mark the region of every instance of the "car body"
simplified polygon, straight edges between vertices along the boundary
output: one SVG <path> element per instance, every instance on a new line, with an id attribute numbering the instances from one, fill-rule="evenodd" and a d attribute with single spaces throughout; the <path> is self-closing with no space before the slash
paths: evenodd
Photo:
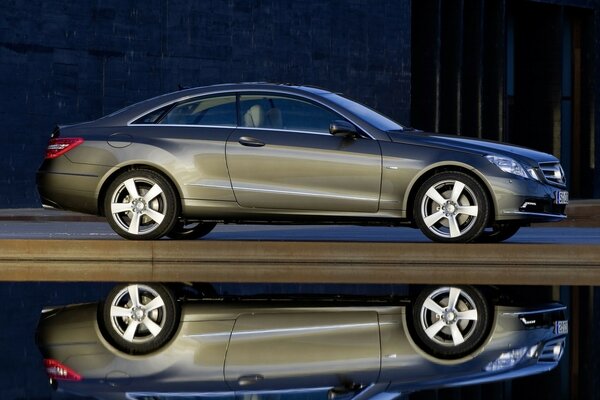
<path id="1" fill-rule="evenodd" d="M 106 216 L 113 229 L 122 236 L 132 239 L 155 239 L 166 235 L 176 238 L 195 238 L 206 234 L 218 223 L 326 223 L 404 225 L 419 227 L 430 239 L 443 242 L 500 241 L 511 236 L 522 226 L 532 222 L 564 220 L 568 194 L 562 168 L 555 156 L 515 146 L 461 137 L 426 133 L 405 127 L 362 105 L 337 94 L 313 87 L 258 83 L 218 85 L 182 90 L 138 103 L 94 121 L 57 128 L 53 131 L 44 161 L 36 175 L 41 201 L 46 206 Z"/>
<path id="2" fill-rule="evenodd" d="M 45 359 L 47 371 L 58 389 L 66 392 L 95 397 L 99 399 L 222 398 L 270 394 L 313 393 L 335 397 L 338 393 L 358 398 L 394 398 L 401 394 L 428 388 L 448 387 L 496 381 L 539 373 L 555 368 L 561 358 L 568 329 L 564 306 L 556 303 L 530 306 L 502 305 L 480 288 L 443 286 L 423 288 L 417 296 L 410 299 L 344 298 L 255 298 L 182 300 L 162 284 L 128 284 L 115 287 L 104 303 L 50 308 L 43 311 L 37 330 L 37 343 Z"/>

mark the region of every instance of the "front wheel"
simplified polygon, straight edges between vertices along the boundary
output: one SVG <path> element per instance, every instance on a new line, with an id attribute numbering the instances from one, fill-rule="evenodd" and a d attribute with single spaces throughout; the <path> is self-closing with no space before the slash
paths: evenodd
<path id="1" fill-rule="evenodd" d="M 479 182 L 467 174 L 460 172 L 444 172 L 435 175 L 424 182 L 418 191 L 415 200 L 413 211 L 414 218 L 417 225 L 425 235 L 434 241 L 443 242 L 471 242 L 480 236 L 487 223 L 489 216 L 489 202 L 486 192 Z"/>
<path id="2" fill-rule="evenodd" d="M 415 301 L 412 308 L 412 320 L 413 328 L 419 343 L 425 351 L 437 357 L 447 359 L 456 359 L 470 355 L 483 343 L 490 331 L 491 323 L 487 301 L 480 291 L 471 286 L 461 287 L 449 286 L 445 287 L 431 287 L 422 291 Z"/>
<path id="3" fill-rule="evenodd" d="M 171 291 L 161 284 L 129 284 L 116 286 L 109 294 L 102 306 L 100 315 L 102 328 L 110 342 L 121 351 L 131 354 L 146 354 L 161 348 L 176 333 L 179 316 L 179 311 L 177 302 Z"/>
<path id="4" fill-rule="evenodd" d="M 141 169 L 128 171 L 118 176 L 108 188 L 104 203 L 104 211 L 108 221 L 115 232 L 128 239 L 141 240 L 147 240 L 158 239 L 172 230 L 175 225 L 180 210 L 175 192 L 170 183 L 161 175 L 154 171 Z"/>

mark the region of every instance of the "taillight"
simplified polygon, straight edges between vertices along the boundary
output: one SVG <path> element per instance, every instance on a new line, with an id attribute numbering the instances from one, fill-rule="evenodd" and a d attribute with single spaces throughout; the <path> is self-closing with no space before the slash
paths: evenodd
<path id="1" fill-rule="evenodd" d="M 71 150 L 84 142 L 84 138 L 74 137 L 67 137 L 63 138 L 57 137 L 59 138 L 50 138 L 46 151 L 45 158 L 48 159 L 53 159 L 58 157 Z"/>
<path id="2" fill-rule="evenodd" d="M 68 367 L 53 359 L 44 359 L 44 364 L 47 374 L 51 379 L 58 380 L 77 381 L 81 381 L 82 377 L 74 371 Z"/>

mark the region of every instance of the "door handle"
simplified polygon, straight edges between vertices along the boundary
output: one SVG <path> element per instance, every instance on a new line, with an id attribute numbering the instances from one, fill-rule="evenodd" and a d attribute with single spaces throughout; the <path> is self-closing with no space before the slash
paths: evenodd
<path id="1" fill-rule="evenodd" d="M 259 374 L 255 374 L 257 375 L 250 375 L 242 376 L 238 378 L 238 382 L 239 386 L 247 386 L 255 384 L 263 380 L 264 378 L 265 377 Z"/>
<path id="2" fill-rule="evenodd" d="M 243 145 L 245 146 L 254 147 L 260 147 L 265 146 L 265 143 L 255 138 L 246 136 L 241 136 L 238 142 Z"/>

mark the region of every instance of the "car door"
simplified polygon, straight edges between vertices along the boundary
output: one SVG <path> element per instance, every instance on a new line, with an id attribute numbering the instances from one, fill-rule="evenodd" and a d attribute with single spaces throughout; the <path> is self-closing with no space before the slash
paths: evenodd
<path id="1" fill-rule="evenodd" d="M 342 311 L 333 309 L 329 311 L 304 311 L 242 314 L 237 318 L 230 341 L 225 363 L 225 379 L 231 389 L 237 392 L 310 388 L 337 387 L 352 384 L 369 384 L 377 381 L 380 370 L 380 339 L 377 313 L 370 311 Z"/>
<path id="2" fill-rule="evenodd" d="M 175 178 L 181 190 L 184 199 L 219 200 L 235 201 L 226 164 L 225 153 L 226 139 L 236 128 L 236 95 L 232 93 L 193 97 L 152 111 L 133 122 L 127 132 L 134 136 L 141 136 L 146 147 L 131 149 L 136 152 L 129 155 L 129 159 L 147 158 L 153 161 Z"/>
<path id="3" fill-rule="evenodd" d="M 239 101 L 238 127 L 228 139 L 226 147 L 227 164 L 236 201 L 241 207 L 271 209 L 304 210 L 351 212 L 374 212 L 378 210 L 381 185 L 381 152 L 379 143 L 371 138 L 361 137 L 356 138 L 340 137 L 329 134 L 329 126 L 332 121 L 342 119 L 339 115 L 321 106 L 297 98 L 278 95 L 256 94 L 241 94 Z"/>

